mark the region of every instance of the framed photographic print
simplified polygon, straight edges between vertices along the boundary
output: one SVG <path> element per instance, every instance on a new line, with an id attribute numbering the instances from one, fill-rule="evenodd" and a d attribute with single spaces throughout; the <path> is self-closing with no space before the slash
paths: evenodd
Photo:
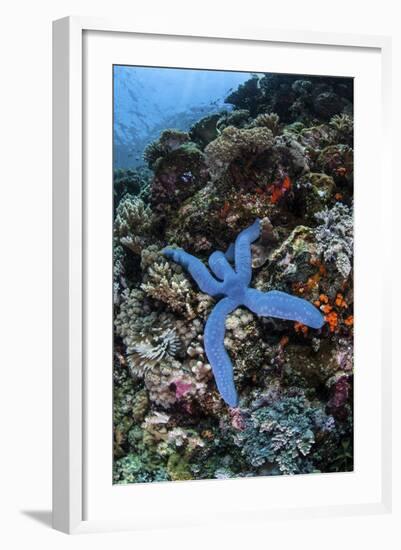
<path id="1" fill-rule="evenodd" d="M 54 24 L 54 526 L 66 532 L 200 523 L 201 511 L 207 508 L 212 521 L 236 519 L 260 521 L 283 515 L 385 512 L 390 504 L 389 398 L 390 366 L 383 323 L 386 277 L 382 235 L 388 223 L 382 198 L 388 191 L 387 133 L 390 42 L 386 38 L 276 32 L 150 29 L 84 18 L 66 18 Z"/>

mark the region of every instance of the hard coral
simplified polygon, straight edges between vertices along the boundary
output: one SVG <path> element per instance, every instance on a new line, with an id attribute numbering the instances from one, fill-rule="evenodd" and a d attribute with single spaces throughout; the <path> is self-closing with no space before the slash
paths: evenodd
<path id="1" fill-rule="evenodd" d="M 346 143 L 352 146 L 353 140 L 353 130 L 354 128 L 353 117 L 348 114 L 343 113 L 341 114 L 337 114 L 332 117 L 329 124 L 335 130 L 337 139 L 339 142 Z"/>
<path id="2" fill-rule="evenodd" d="M 165 481 L 169 479 L 168 471 L 163 466 L 161 460 L 157 460 L 153 463 L 149 460 L 143 461 L 142 457 L 138 454 L 129 454 L 124 457 L 116 461 L 114 467 L 113 482 L 117 484 L 124 484 L 138 482 L 144 482 Z"/>
<path id="3" fill-rule="evenodd" d="M 327 266 L 335 268 L 344 279 L 348 278 L 352 270 L 353 252 L 353 219 L 351 209 L 347 206 L 338 202 L 331 210 L 327 209 L 315 215 L 316 219 L 321 222 L 315 232 L 318 245 L 318 251 L 322 256 Z"/>
<path id="4" fill-rule="evenodd" d="M 147 198 L 148 190 L 148 181 L 150 177 L 150 172 L 145 168 L 139 168 L 135 169 L 119 169 L 114 171 L 113 180 L 114 203 L 116 207 L 125 194 L 134 194 L 143 199 Z"/>
<path id="5" fill-rule="evenodd" d="M 224 114 L 220 117 L 217 123 L 216 128 L 219 135 L 226 127 L 233 126 L 237 128 L 243 128 L 247 127 L 251 119 L 249 110 L 244 109 L 238 109 Z"/>
<path id="6" fill-rule="evenodd" d="M 342 144 L 330 145 L 322 150 L 317 160 L 317 167 L 328 175 L 332 176 L 335 182 L 341 184 L 348 183 L 348 184 L 352 182 L 353 174 L 353 151 L 349 146 Z"/>
<path id="7" fill-rule="evenodd" d="M 317 470 L 312 461 L 305 458 L 310 454 L 317 437 L 317 432 L 327 432 L 331 430 L 329 419 L 321 408 L 314 406 L 301 395 L 296 396 L 284 396 L 254 411 L 244 430 L 236 434 L 236 440 L 243 454 L 251 466 L 270 470 L 271 474 L 291 474 L 308 473 Z"/>
<path id="8" fill-rule="evenodd" d="M 298 294 L 303 294 L 299 291 L 299 285 L 304 284 L 319 271 L 319 267 L 315 265 L 315 261 L 318 257 L 317 244 L 312 228 L 302 225 L 298 225 L 279 246 L 272 251 L 269 257 L 269 265 L 258 272 L 255 283 L 256 288 L 265 290 L 273 288 L 278 288 L 285 291 L 296 290 Z M 314 280 L 312 280 L 310 290 L 314 289 Z M 297 287 L 293 287 L 294 283 L 298 285 Z"/>
<path id="9" fill-rule="evenodd" d="M 191 196 L 207 182 L 208 178 L 208 173 L 203 154 L 191 141 L 171 150 L 165 157 L 159 159 L 158 163 L 154 167 L 155 174 L 150 187 L 150 201 L 153 208 L 159 215 L 163 214 L 167 215 L 172 207 L 177 207 L 184 201 Z"/>
<path id="10" fill-rule="evenodd" d="M 293 208 L 300 216 L 311 224 L 316 223 L 315 215 L 326 208 L 331 205 L 335 189 L 335 184 L 333 179 L 325 174 L 321 173 L 309 173 L 296 180 L 294 187 L 294 197 Z"/>
<path id="11" fill-rule="evenodd" d="M 279 116 L 275 113 L 260 113 L 254 120 L 251 125 L 252 126 L 266 127 L 271 130 L 273 136 L 279 135 L 280 131 L 280 120 Z"/>
<path id="12" fill-rule="evenodd" d="M 147 242 L 153 227 L 154 217 L 150 207 L 146 205 L 142 200 L 132 195 L 125 195 L 118 205 L 115 218 L 114 227 L 114 234 L 118 241 L 136 254 L 139 254 Z"/>
<path id="13" fill-rule="evenodd" d="M 144 159 L 148 164 L 149 168 L 154 168 L 157 162 L 160 159 L 171 153 L 189 141 L 189 137 L 188 133 L 172 129 L 168 129 L 163 131 L 158 140 L 150 143 L 146 148 L 144 152 Z"/>
<path id="14" fill-rule="evenodd" d="M 217 179 L 225 173 L 231 164 L 238 160 L 250 162 L 262 154 L 266 154 L 271 148 L 273 144 L 273 134 L 267 127 L 258 127 L 247 129 L 238 129 L 232 126 L 228 126 L 221 134 L 218 138 L 210 143 L 205 150 L 206 162 L 213 179 Z"/>
<path id="15" fill-rule="evenodd" d="M 226 103 L 230 103 L 234 105 L 239 109 L 247 109 L 253 117 L 257 114 L 258 106 L 262 100 L 264 95 L 260 85 L 260 80 L 258 76 L 254 76 L 239 86 L 237 90 L 231 93 L 225 100 Z"/>
<path id="16" fill-rule="evenodd" d="M 202 149 L 210 142 L 217 138 L 218 134 L 217 124 L 220 118 L 220 114 L 212 114 L 197 121 L 191 128 L 189 133 L 191 140 L 195 143 Z"/>
<path id="17" fill-rule="evenodd" d="M 173 333 L 169 332 L 169 316 L 152 312 L 144 292 L 138 289 L 133 289 L 130 291 L 126 290 L 123 294 L 119 312 L 115 319 L 116 332 L 122 339 L 126 347 L 128 363 L 134 376 L 142 377 L 147 370 L 152 368 L 167 355 L 174 355 L 178 346 Z"/>
<path id="18" fill-rule="evenodd" d="M 141 288 L 149 296 L 166 304 L 170 310 L 192 317 L 195 315 L 191 307 L 191 302 L 194 296 L 190 283 L 186 276 L 182 273 L 175 273 L 169 264 L 160 259 L 152 264 L 154 265 L 148 267 L 143 279 L 145 281 L 141 284 Z"/>

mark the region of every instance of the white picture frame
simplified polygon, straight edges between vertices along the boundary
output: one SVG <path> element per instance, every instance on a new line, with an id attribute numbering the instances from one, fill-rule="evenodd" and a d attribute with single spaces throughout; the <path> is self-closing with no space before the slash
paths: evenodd
<path id="1" fill-rule="evenodd" d="M 108 392 L 104 387 L 94 388 L 88 365 L 88 346 L 91 336 L 87 321 L 90 314 L 92 285 L 88 273 L 92 229 L 87 224 L 99 223 L 87 207 L 88 191 L 83 183 L 88 176 L 84 155 L 91 154 L 84 133 L 88 108 L 84 87 L 88 76 L 85 72 L 83 60 L 93 59 L 85 41 L 85 34 L 108 36 L 108 52 L 113 38 L 126 39 L 136 37 L 147 41 L 146 55 L 161 56 L 160 48 L 148 45 L 169 38 L 189 45 L 226 44 L 261 48 L 268 44 L 313 51 L 317 47 L 333 48 L 333 59 L 341 51 L 343 56 L 360 51 L 373 52 L 378 65 L 377 112 L 378 143 L 380 147 L 379 164 L 375 167 L 380 184 L 376 192 L 380 195 L 390 179 L 388 155 L 389 145 L 390 103 L 389 98 L 391 41 L 385 37 L 252 29 L 229 29 L 163 28 L 144 28 L 139 24 L 82 17 L 69 17 L 54 22 L 53 47 L 53 371 L 53 528 L 69 533 L 123 529 L 135 529 L 153 526 L 186 525 L 197 523 L 196 512 L 161 518 L 156 514 L 150 515 L 147 501 L 158 496 L 163 504 L 195 492 L 200 503 L 213 496 L 229 502 L 238 490 L 251 495 L 260 479 L 196 482 L 168 483 L 126 488 L 123 499 L 125 508 L 131 497 L 127 491 L 137 491 L 144 503 L 141 513 L 121 516 L 107 512 L 107 507 L 99 506 L 98 513 L 88 518 L 88 500 L 109 501 L 109 493 L 93 493 L 93 479 L 97 479 L 99 487 L 111 483 L 111 472 L 106 480 L 105 469 L 99 471 L 85 455 L 92 444 L 102 449 L 100 439 L 87 437 L 94 431 L 87 399 L 93 404 L 96 400 L 91 391 Z M 391 508 L 391 363 L 389 337 L 379 323 L 374 329 L 381 331 L 382 338 L 372 354 L 372 381 L 375 385 L 377 413 L 377 458 L 374 467 L 378 485 L 372 493 L 367 492 L 360 500 L 354 495 L 348 500 L 327 500 L 319 506 L 312 500 L 289 507 L 282 503 L 270 503 L 268 510 L 270 517 L 309 517 L 313 515 L 339 515 L 389 512 Z M 256 502 L 253 508 L 244 510 L 232 503 L 230 512 L 210 520 L 236 521 L 242 519 L 261 521 L 268 518 L 265 508 Z M 390 310 L 390 294 L 381 292 L 373 306 L 376 311 Z M 381 208 L 379 232 L 389 232 L 390 219 Z M 381 291 L 390 287 L 389 275 L 383 271 L 377 283 Z M 308 476 L 296 476 L 304 489 L 308 482 Z M 106 218 L 102 231 L 110 231 Z M 106 407 L 102 414 L 107 421 L 109 411 Z M 273 479 L 274 485 L 281 481 L 288 486 L 288 481 Z M 106 51 L 99 43 L 99 55 Z M 106 442 L 109 425 L 105 422 Z M 361 285 L 361 295 L 368 287 Z M 367 211 L 374 206 L 366 203 Z M 104 207 L 108 198 L 102 198 Z M 285 66 L 282 72 L 290 72 Z M 107 261 L 107 256 L 98 261 Z"/>

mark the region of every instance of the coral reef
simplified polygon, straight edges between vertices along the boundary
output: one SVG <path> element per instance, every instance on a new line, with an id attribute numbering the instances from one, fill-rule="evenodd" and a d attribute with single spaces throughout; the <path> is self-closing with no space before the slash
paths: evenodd
<path id="1" fill-rule="evenodd" d="M 143 167 L 114 172 L 114 263 L 113 267 L 114 319 L 113 394 L 114 398 L 114 484 L 136 483 L 352 471 L 353 461 L 353 79 L 298 75 L 256 74 L 227 96 L 227 107 L 183 126 L 187 131 L 168 128 L 146 147 Z"/>
<path id="2" fill-rule="evenodd" d="M 179 140 L 177 140 L 177 146 L 173 148 L 169 148 L 165 154 L 157 159 L 157 163 L 153 164 L 154 176 L 150 185 L 150 200 L 153 210 L 158 213 L 160 217 L 165 216 L 185 200 L 191 196 L 207 182 L 208 176 L 207 169 L 202 151 L 192 142 L 186 141 L 179 145 Z"/>
<path id="3" fill-rule="evenodd" d="M 154 219 L 151 209 L 141 199 L 131 195 L 125 195 L 123 199 L 118 203 L 114 224 L 114 234 L 116 239 L 123 245 L 127 247 L 136 254 L 140 254 L 141 251 L 146 242 L 147 238 L 151 232 Z"/>
<path id="4" fill-rule="evenodd" d="M 257 468 L 263 467 L 263 473 L 272 475 L 283 474 L 308 473 L 316 471 L 316 466 L 309 456 L 321 432 L 329 432 L 334 429 L 335 423 L 333 417 L 327 416 L 321 406 L 312 406 L 300 392 L 300 395 L 283 395 L 277 399 L 267 398 L 265 404 L 252 412 L 244 430 L 237 434 L 236 441 L 250 466 Z"/>
<path id="5" fill-rule="evenodd" d="M 171 129 L 167 129 L 162 132 L 159 139 L 151 143 L 145 148 L 144 155 L 144 159 L 147 163 L 150 169 L 154 169 L 158 161 L 172 153 L 181 147 L 185 143 L 189 142 L 189 136 L 186 132 L 182 132 L 178 130 Z"/>
<path id="6" fill-rule="evenodd" d="M 318 245 L 317 250 L 323 257 L 325 264 L 329 266 L 334 266 L 344 279 L 348 278 L 352 270 L 353 248 L 353 219 L 348 206 L 338 203 L 330 210 L 325 209 L 315 215 L 316 219 L 322 223 L 316 228 L 316 237 Z"/>
<path id="7" fill-rule="evenodd" d="M 213 309 L 205 325 L 205 350 L 212 367 L 218 389 L 228 405 L 234 407 L 238 406 L 238 397 L 234 386 L 232 365 L 224 347 L 225 322 L 228 314 L 239 306 L 244 305 L 258 315 L 292 320 L 314 328 L 321 328 L 324 322 L 323 316 L 313 305 L 302 299 L 277 291 L 272 291 L 265 293 L 248 288 L 252 275 L 251 243 L 258 239 L 260 235 L 260 220 L 256 220 L 251 226 L 243 230 L 238 236 L 234 245 L 230 245 L 226 253 L 214 252 L 209 258 L 208 262 L 214 276 L 209 273 L 205 267 L 198 259 L 182 250 L 167 248 L 163 251 L 164 255 L 185 267 L 195 280 L 202 291 L 214 296 L 222 295 L 226 296 Z M 229 263 L 230 260 L 236 262 L 233 269 Z"/>
<path id="8" fill-rule="evenodd" d="M 247 127 L 252 120 L 250 116 L 250 112 L 245 109 L 239 109 L 227 113 L 223 113 L 216 123 L 216 128 L 219 135 L 226 127 L 233 126 L 237 128 L 242 128 Z"/>
<path id="9" fill-rule="evenodd" d="M 226 101 L 234 105 L 239 109 L 248 109 L 252 116 L 265 112 L 269 113 L 273 112 L 277 114 L 283 122 L 290 123 L 297 121 L 309 123 L 313 120 L 329 121 L 332 116 L 341 114 L 345 111 L 352 112 L 353 92 L 353 87 L 351 79 L 342 79 L 331 77 L 307 76 L 301 77 L 297 75 L 268 74 L 255 76 L 247 81 L 227 97 Z"/>
<path id="10" fill-rule="evenodd" d="M 272 132 L 273 136 L 279 135 L 280 126 L 279 122 L 280 122 L 279 116 L 275 113 L 260 113 L 254 120 L 252 124 L 253 126 L 257 126 L 266 127 Z"/>
<path id="11" fill-rule="evenodd" d="M 219 114 L 214 114 L 206 117 L 196 122 L 191 128 L 189 133 L 191 140 L 195 143 L 202 149 L 211 141 L 217 138 L 219 132 L 217 128 L 217 124 L 222 115 Z"/>
<path id="12" fill-rule="evenodd" d="M 273 144 L 273 133 L 266 127 L 258 127 L 247 129 L 238 129 L 233 126 L 228 126 L 223 131 L 219 137 L 208 145 L 205 150 L 206 160 L 211 176 L 216 180 L 225 173 L 231 164 L 250 153 L 254 156 L 260 155 L 269 151 Z"/>
<path id="13" fill-rule="evenodd" d="M 149 193 L 149 180 L 151 176 L 151 172 L 144 167 L 141 168 L 124 170 L 122 169 L 115 170 L 113 177 L 113 185 L 114 205 L 117 206 L 122 198 L 126 194 L 133 194 L 145 200 Z"/>

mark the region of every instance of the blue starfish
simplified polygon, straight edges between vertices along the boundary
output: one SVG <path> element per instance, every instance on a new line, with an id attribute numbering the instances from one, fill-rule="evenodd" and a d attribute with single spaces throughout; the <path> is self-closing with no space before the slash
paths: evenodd
<path id="1" fill-rule="evenodd" d="M 218 389 L 225 402 L 232 407 L 238 406 L 238 398 L 234 382 L 233 369 L 231 361 L 224 346 L 225 322 L 227 315 L 240 306 L 245 306 L 259 316 L 272 317 L 300 322 L 310 327 L 317 329 L 321 328 L 324 323 L 324 317 L 317 308 L 305 300 L 280 291 L 263 292 L 249 287 L 252 278 L 251 251 L 251 243 L 258 239 L 260 232 L 260 222 L 258 218 L 251 226 L 240 232 L 235 241 L 235 245 L 231 244 L 226 252 L 217 251 L 212 253 L 208 260 L 209 266 L 215 277 L 209 271 L 200 260 L 181 249 L 176 249 L 169 247 L 163 250 L 164 255 L 183 266 L 191 275 L 198 285 L 201 291 L 215 297 L 225 296 L 216 304 L 206 322 L 204 336 L 205 351 L 211 366 Z M 234 261 L 235 269 L 228 263 Z"/>

